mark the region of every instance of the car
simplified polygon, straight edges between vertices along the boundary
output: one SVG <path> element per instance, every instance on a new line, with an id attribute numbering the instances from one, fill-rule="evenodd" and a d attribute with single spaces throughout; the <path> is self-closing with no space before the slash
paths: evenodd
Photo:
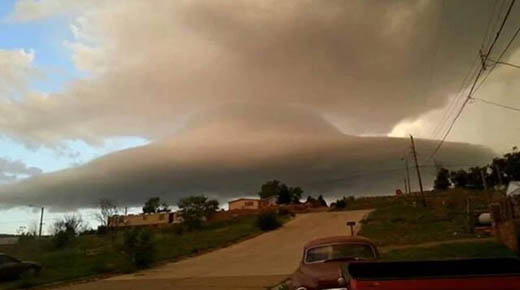
<path id="1" fill-rule="evenodd" d="M 361 261 L 371 261 L 378 260 L 380 256 L 376 246 L 369 240 L 360 236 L 332 236 L 334 237 L 321 238 L 308 242 L 304 247 L 301 261 L 298 268 L 287 282 L 289 289 L 294 290 L 340 289 L 345 289 L 346 282 L 343 276 L 342 267 L 346 262 Z"/>
<path id="2" fill-rule="evenodd" d="M 23 275 L 35 275 L 41 271 L 42 267 L 39 263 L 26 261 L 21 261 L 13 257 L 0 253 L 0 280 L 12 280 L 20 278 Z"/>

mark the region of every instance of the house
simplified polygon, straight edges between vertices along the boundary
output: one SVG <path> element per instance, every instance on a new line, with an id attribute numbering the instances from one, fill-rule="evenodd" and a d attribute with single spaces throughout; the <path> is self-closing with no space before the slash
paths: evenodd
<path id="1" fill-rule="evenodd" d="M 263 200 L 265 205 L 268 206 L 277 206 L 278 196 L 276 195 L 275 195 L 262 199 Z"/>
<path id="2" fill-rule="evenodd" d="M 262 202 L 260 199 L 248 198 L 240 198 L 228 202 L 229 209 L 230 211 L 237 210 L 259 210 L 262 206 Z"/>
<path id="3" fill-rule="evenodd" d="M 126 215 L 117 215 L 109 218 L 108 227 L 128 227 L 151 226 L 157 227 L 162 226 L 166 226 L 172 224 L 177 224 L 183 222 L 182 214 L 181 210 L 176 212 L 162 212 L 147 214 L 142 214 L 132 215 L 134 214 Z"/>
<path id="4" fill-rule="evenodd" d="M 267 198 L 263 199 L 249 198 L 239 198 L 228 202 L 228 207 L 230 211 L 237 210 L 259 210 L 268 207 L 277 205 L 277 196 Z"/>

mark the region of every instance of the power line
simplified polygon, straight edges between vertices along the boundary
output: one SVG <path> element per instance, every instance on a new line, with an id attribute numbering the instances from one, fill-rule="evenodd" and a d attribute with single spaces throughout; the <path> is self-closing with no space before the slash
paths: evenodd
<path id="1" fill-rule="evenodd" d="M 488 104 L 503 108 L 511 110 L 520 112 L 520 108 L 510 106 L 497 103 L 483 99 L 474 97 L 471 97 L 471 99 L 475 100 Z"/>
<path id="2" fill-rule="evenodd" d="M 520 65 L 518 65 L 506 62 L 500 61 L 495 61 L 496 64 L 500 64 L 505 65 L 516 68 L 520 68 Z"/>
<path id="3" fill-rule="evenodd" d="M 520 33 L 520 26 L 519 26 L 506 46 L 499 56 L 496 60 L 490 60 L 496 63 L 493 66 L 490 70 L 490 71 L 482 81 L 477 88 L 476 90 L 477 92 L 487 79 L 491 73 L 496 67 L 496 64 L 501 64 L 510 66 L 518 68 L 520 68 L 520 66 L 501 61 L 502 58 L 506 53 L 509 49 L 516 38 Z"/>
<path id="4" fill-rule="evenodd" d="M 472 75 L 477 74 L 479 66 L 475 71 L 475 64 L 478 64 L 479 56 L 477 55 L 474 59 L 461 84 L 457 94 L 450 102 L 443 115 L 442 119 L 432 132 L 431 138 L 435 139 L 445 126 L 452 114 L 458 106 L 457 105 L 466 90 L 466 82 L 471 79 L 472 79 Z M 481 51 L 488 47 L 487 42 L 491 37 L 491 31 L 495 30 L 503 8 L 506 0 L 503 0 L 500 6 L 497 11 L 497 5 L 498 1 L 494 2 L 492 10 L 493 10 L 488 19 L 485 32 L 481 42 Z"/>
<path id="5" fill-rule="evenodd" d="M 456 122 L 462 113 L 464 109 L 470 100 L 477 84 L 481 76 L 485 69 L 485 64 L 487 61 L 499 38 L 508 19 L 516 0 L 512 0 L 510 4 L 498 31 L 486 54 L 483 57 L 483 64 L 478 73 L 465 100 L 452 121 L 449 126 L 447 130 L 438 144 L 432 153 L 428 158 L 427 161 L 431 160 L 437 153 L 444 143 L 447 137 L 453 128 Z M 502 56 L 509 47 L 510 45 L 509 43 L 508 45 L 501 55 Z M 509 42 L 512 43 L 512 41 Z"/>
<path id="6" fill-rule="evenodd" d="M 512 0 L 510 4 L 506 14 L 496 35 L 492 43 L 489 48 L 487 54 L 485 55 L 485 59 L 486 61 L 489 57 L 489 56 L 497 42 L 508 19 L 512 9 L 516 1 L 517 0 Z"/>

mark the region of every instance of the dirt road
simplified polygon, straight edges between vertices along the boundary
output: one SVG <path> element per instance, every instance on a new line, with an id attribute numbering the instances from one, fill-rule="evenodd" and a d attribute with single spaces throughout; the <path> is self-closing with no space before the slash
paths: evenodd
<path id="1" fill-rule="evenodd" d="M 346 221 L 359 221 L 370 212 L 362 209 L 361 211 L 336 212 L 328 212 L 297 215 L 295 219 L 284 225 L 281 229 L 261 235 L 255 238 L 206 254 L 174 263 L 170 263 L 159 267 L 134 274 L 118 276 L 94 282 L 65 287 L 60 289 L 88 290 L 93 289 L 171 289 L 190 290 L 210 288 L 214 290 L 237 289 L 265 289 L 283 280 L 294 271 L 299 262 L 303 245 L 308 241 L 317 238 L 333 235 L 349 234 L 345 225 Z"/>

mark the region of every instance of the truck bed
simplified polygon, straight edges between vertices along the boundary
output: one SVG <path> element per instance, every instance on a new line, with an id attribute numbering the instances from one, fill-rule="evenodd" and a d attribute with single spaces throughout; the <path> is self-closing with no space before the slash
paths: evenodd
<path id="1" fill-rule="evenodd" d="M 431 289 L 470 289 L 474 290 L 495 289 L 511 290 L 520 288 L 520 260 L 515 258 L 493 258 L 487 259 L 442 260 L 436 261 L 411 261 L 389 262 L 371 262 L 351 263 L 345 267 L 345 276 L 350 285 L 349 289 L 353 290 L 376 289 L 394 290 Z"/>

